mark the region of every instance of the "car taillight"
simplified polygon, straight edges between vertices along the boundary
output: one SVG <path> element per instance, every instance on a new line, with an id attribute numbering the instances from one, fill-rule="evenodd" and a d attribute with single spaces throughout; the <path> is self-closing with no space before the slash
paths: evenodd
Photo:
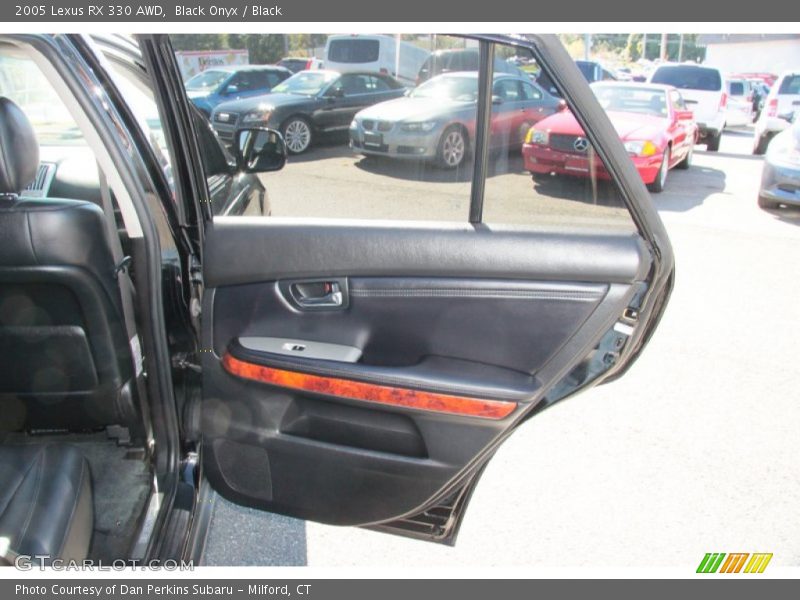
<path id="1" fill-rule="evenodd" d="M 767 108 L 767 115 L 770 117 L 776 117 L 778 112 L 778 98 L 772 98 L 769 102 Z"/>
<path id="2" fill-rule="evenodd" d="M 305 70 L 310 70 L 312 67 L 312 61 L 310 58 L 305 65 Z"/>
<path id="3" fill-rule="evenodd" d="M 726 107 L 727 101 L 727 93 L 723 92 L 721 97 L 720 104 L 720 109 L 724 109 Z"/>

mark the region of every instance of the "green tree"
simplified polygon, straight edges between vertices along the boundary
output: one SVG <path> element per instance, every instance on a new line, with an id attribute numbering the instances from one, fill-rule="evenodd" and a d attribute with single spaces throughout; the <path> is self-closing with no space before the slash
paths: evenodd
<path id="1" fill-rule="evenodd" d="M 174 49 L 180 51 L 209 50 L 224 48 L 225 44 L 224 36 L 220 34 L 175 34 L 170 37 Z"/>
<path id="2" fill-rule="evenodd" d="M 629 33 L 625 49 L 625 58 L 630 62 L 635 62 L 642 57 L 642 34 Z"/>

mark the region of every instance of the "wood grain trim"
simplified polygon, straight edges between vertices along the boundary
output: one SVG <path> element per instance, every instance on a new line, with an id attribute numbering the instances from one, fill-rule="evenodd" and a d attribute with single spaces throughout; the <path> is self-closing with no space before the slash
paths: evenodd
<path id="1" fill-rule="evenodd" d="M 339 378 L 320 376 L 264 366 L 240 360 L 227 353 L 222 358 L 223 367 L 231 374 L 246 379 L 286 388 L 335 396 L 349 399 L 435 412 L 497 420 L 506 417 L 516 409 L 517 403 L 509 401 L 488 400 L 380 385 Z"/>

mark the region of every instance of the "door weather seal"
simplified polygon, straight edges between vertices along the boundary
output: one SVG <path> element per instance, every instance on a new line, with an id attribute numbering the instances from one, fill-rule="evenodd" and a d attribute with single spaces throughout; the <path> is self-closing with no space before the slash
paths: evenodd
<path id="1" fill-rule="evenodd" d="M 639 283 L 636 291 L 628 306 L 624 309 L 619 318 L 585 359 L 576 366 L 546 395 L 544 401 L 547 406 L 567 397 L 595 381 L 617 365 L 628 343 L 633 337 L 639 324 L 640 304 L 647 290 L 647 284 Z"/>

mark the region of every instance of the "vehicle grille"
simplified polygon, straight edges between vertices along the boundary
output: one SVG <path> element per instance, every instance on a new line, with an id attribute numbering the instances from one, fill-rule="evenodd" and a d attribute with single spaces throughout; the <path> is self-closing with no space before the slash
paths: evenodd
<path id="1" fill-rule="evenodd" d="M 363 130 L 370 131 L 376 130 L 382 132 L 386 132 L 390 131 L 393 127 L 393 122 L 389 121 L 378 121 L 371 119 L 363 119 L 362 124 Z"/>
<path id="2" fill-rule="evenodd" d="M 562 152 L 577 154 L 586 154 L 586 150 L 581 151 L 575 148 L 575 141 L 581 138 L 581 136 L 560 134 L 553 134 L 551 133 L 549 137 L 549 146 L 554 150 Z"/>
<path id="3" fill-rule="evenodd" d="M 31 197 L 45 197 L 49 190 L 44 188 L 49 187 L 49 181 L 51 172 L 54 167 L 53 163 L 41 163 L 38 168 L 35 178 L 23 191 L 23 195 Z"/>
<path id="4" fill-rule="evenodd" d="M 232 113 L 223 111 L 215 114 L 214 117 L 214 121 L 222 124 L 231 126 L 236 125 L 239 117 L 239 113 Z"/>

